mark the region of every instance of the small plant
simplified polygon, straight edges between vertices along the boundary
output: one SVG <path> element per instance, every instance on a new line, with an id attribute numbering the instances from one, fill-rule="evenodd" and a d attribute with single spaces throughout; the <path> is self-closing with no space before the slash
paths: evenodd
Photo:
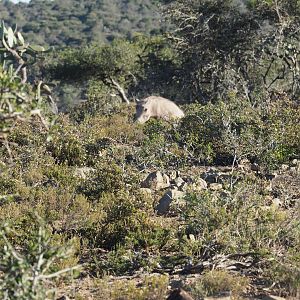
<path id="1" fill-rule="evenodd" d="M 111 282 L 107 279 L 93 279 L 92 282 L 89 282 L 89 286 L 93 289 L 92 297 L 95 299 L 124 300 L 160 300 L 165 299 L 167 292 L 168 288 L 169 278 L 167 275 L 149 275 L 147 276 L 142 276 L 137 283 L 136 279 L 130 280 L 122 280 L 122 279 Z M 81 300 L 86 299 L 86 295 L 79 290 L 75 297 L 76 300 Z"/>
<path id="2" fill-rule="evenodd" d="M 0 253 L 1 257 L 0 268 L 0 293 L 1 299 L 36 300 L 52 299 L 48 297 L 53 297 L 55 290 L 50 288 L 54 285 L 53 281 L 57 278 L 68 273 L 71 273 L 79 268 L 79 266 L 75 266 L 59 270 L 57 270 L 56 263 L 69 257 L 73 250 L 64 246 L 54 246 L 50 235 L 44 225 L 40 225 L 36 232 L 33 232 L 25 247 L 21 250 L 13 245 L 12 238 L 13 230 L 5 223 L 0 232 L 0 238 L 1 248 Z"/>
<path id="3" fill-rule="evenodd" d="M 220 270 L 212 270 L 203 275 L 191 288 L 193 294 L 198 297 L 211 296 L 219 296 L 225 293 L 230 293 L 230 299 L 243 299 L 242 295 L 246 290 L 250 283 L 248 278 L 237 275 L 231 275 L 228 271 Z"/>
<path id="4" fill-rule="evenodd" d="M 55 105 L 51 96 L 51 92 L 48 86 L 40 80 L 36 87 L 32 84 L 27 83 L 28 74 L 27 73 L 27 66 L 34 63 L 40 56 L 41 53 L 47 52 L 43 47 L 30 45 L 24 41 L 22 34 L 15 27 L 15 31 L 10 27 L 6 27 L 2 21 L 0 27 L 0 143 L 4 144 L 10 156 L 10 160 L 12 160 L 9 144 L 7 138 L 11 131 L 18 122 L 28 121 L 33 119 L 38 120 L 47 130 L 49 126 L 47 121 L 43 115 L 44 105 L 44 99 L 42 95 L 43 89 L 47 91 L 47 99 L 51 101 L 51 105 Z"/>

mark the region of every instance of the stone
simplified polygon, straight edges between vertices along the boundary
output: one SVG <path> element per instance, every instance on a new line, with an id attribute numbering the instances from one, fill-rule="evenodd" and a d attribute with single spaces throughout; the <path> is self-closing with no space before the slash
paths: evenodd
<path id="1" fill-rule="evenodd" d="M 214 168 L 210 168 L 207 172 L 201 174 L 201 178 L 205 180 L 206 182 L 211 183 L 216 183 L 218 180 L 219 174 L 217 170 L 217 169 Z"/>
<path id="2" fill-rule="evenodd" d="M 280 207 L 282 204 L 281 200 L 279 198 L 276 198 L 272 199 L 272 205 L 275 207 Z"/>
<path id="3" fill-rule="evenodd" d="M 218 183 L 212 183 L 209 185 L 209 189 L 215 191 L 222 190 L 223 186 L 222 184 Z"/>
<path id="4" fill-rule="evenodd" d="M 289 169 L 289 165 L 285 164 L 282 164 L 281 167 L 282 172 L 283 171 L 287 171 Z"/>
<path id="5" fill-rule="evenodd" d="M 207 185 L 208 186 L 206 181 L 205 180 L 201 178 L 197 178 L 194 183 L 196 187 L 197 190 L 200 190 L 207 189 Z"/>
<path id="6" fill-rule="evenodd" d="M 142 182 L 142 187 L 145 188 L 149 188 L 157 191 L 168 187 L 170 186 L 170 182 L 169 178 L 166 174 L 162 174 L 160 171 L 156 171 L 149 174 L 146 179 Z"/>
<path id="7" fill-rule="evenodd" d="M 179 188 L 179 187 L 183 186 L 185 182 L 181 177 L 177 177 L 174 181 L 176 186 Z"/>
<path id="8" fill-rule="evenodd" d="M 169 211 L 171 203 L 175 201 L 178 202 L 179 205 L 181 201 L 182 201 L 185 195 L 185 193 L 181 191 L 175 190 L 177 189 L 173 189 L 167 191 L 160 200 L 158 205 L 155 208 L 155 212 L 156 210 L 157 214 L 162 215 L 167 214 Z M 185 205 L 185 202 L 182 202 L 182 204 L 184 203 Z"/>

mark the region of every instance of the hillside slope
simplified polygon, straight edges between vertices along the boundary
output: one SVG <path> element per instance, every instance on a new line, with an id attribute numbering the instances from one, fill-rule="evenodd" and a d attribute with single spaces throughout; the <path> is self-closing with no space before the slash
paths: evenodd
<path id="1" fill-rule="evenodd" d="M 148 34 L 152 34 L 161 30 L 162 26 L 157 7 L 157 1 L 151 0 L 99 0 L 95 1 L 87 0 L 84 1 L 80 0 L 49 1 L 33 0 L 29 3 L 21 3 L 15 4 L 7 0 L 0 2 L 0 18 L 10 25 L 17 23 L 25 34 L 30 43 L 45 44 L 60 46 L 75 46 L 99 40 L 105 42 L 110 41 L 116 37 L 130 37 L 136 32 L 142 32 Z"/>

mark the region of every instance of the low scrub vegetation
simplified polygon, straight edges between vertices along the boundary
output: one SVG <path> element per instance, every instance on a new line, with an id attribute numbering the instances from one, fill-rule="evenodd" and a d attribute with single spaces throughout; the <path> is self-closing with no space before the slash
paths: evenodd
<path id="1" fill-rule="evenodd" d="M 272 205 L 269 177 L 271 171 L 277 170 L 283 163 L 289 164 L 295 157 L 299 146 L 295 141 L 299 133 L 297 126 L 293 127 L 288 116 L 298 117 L 297 109 L 287 103 L 284 109 L 273 106 L 263 117 L 260 110 L 234 109 L 224 103 L 217 104 L 186 106 L 187 116 L 176 125 L 153 119 L 143 126 L 132 123 L 128 113 L 118 111 L 109 118 L 101 115 L 89 116 L 79 123 L 70 117 L 60 116 L 49 132 L 39 131 L 34 123 L 15 127 L 9 137 L 10 153 L 15 163 L 6 168 L 8 156 L 6 149 L 2 148 L 2 159 L 0 193 L 1 197 L 0 219 L 15 225 L 18 235 L 14 239 L 25 252 L 35 226 L 32 217 L 36 212 L 46 223 L 54 239 L 73 244 L 76 250 L 63 265 L 70 268 L 75 261 L 82 262 L 86 273 L 91 276 L 118 275 L 131 275 L 141 270 L 153 271 L 182 269 L 190 260 L 195 264 L 205 261 L 209 262 L 203 271 L 208 270 L 214 265 L 222 270 L 243 264 L 249 268 L 249 278 L 236 279 L 225 273 L 215 273 L 221 285 L 209 284 L 212 275 L 207 275 L 189 291 L 195 295 L 203 295 L 221 292 L 224 284 L 231 289 L 228 281 L 232 282 L 232 293 L 241 294 L 249 283 L 251 272 L 259 273 L 267 285 L 275 282 L 278 289 L 288 286 L 287 293 L 293 293 L 299 285 L 296 274 L 299 263 L 297 252 L 300 246 L 299 229 L 299 211 L 293 203 L 287 208 Z M 154 208 L 159 199 L 140 191 L 141 183 L 148 170 L 181 170 L 201 168 L 202 163 L 229 165 L 232 170 L 227 178 L 222 181 L 223 188 L 219 191 L 205 190 L 197 192 L 188 192 L 185 197 L 186 203 L 175 217 L 156 216 Z M 242 172 L 238 165 L 244 157 L 262 166 L 258 172 Z M 286 134 L 278 135 L 279 126 Z M 281 192 L 288 193 L 287 187 Z M 141 295 L 141 299 L 149 298 Z"/>
<path id="2" fill-rule="evenodd" d="M 187 292 L 195 299 L 211 296 L 229 295 L 236 299 L 269 293 L 290 297 L 299 297 L 300 279 L 300 212 L 299 208 L 300 160 L 299 58 L 299 5 L 298 1 L 177 1 L 163 1 L 165 18 L 173 21 L 172 31 L 160 36 L 133 35 L 130 39 L 115 39 L 109 44 L 90 44 L 74 49 L 53 50 L 26 43 L 21 33 L 1 23 L 0 32 L 0 296 L 4 299 L 55 299 L 65 296 L 81 299 L 164 299 L 173 293 Z M 159 95 L 173 99 L 186 113 L 180 120 L 151 119 L 144 124 L 134 123 L 134 98 Z M 55 96 L 63 84 L 81 84 L 79 94 L 84 94 L 85 101 L 75 106 L 72 93 L 58 105 L 65 111 L 56 114 Z M 53 94 L 51 87 L 60 86 Z"/>

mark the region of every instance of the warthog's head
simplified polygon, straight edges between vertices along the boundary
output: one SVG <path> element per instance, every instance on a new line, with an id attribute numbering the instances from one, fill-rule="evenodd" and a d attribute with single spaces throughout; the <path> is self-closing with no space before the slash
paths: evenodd
<path id="1" fill-rule="evenodd" d="M 146 104 L 148 103 L 146 102 L 137 100 L 136 109 L 136 113 L 134 119 L 134 121 L 140 123 L 144 123 L 148 121 L 150 119 L 151 115 L 150 106 Z"/>

